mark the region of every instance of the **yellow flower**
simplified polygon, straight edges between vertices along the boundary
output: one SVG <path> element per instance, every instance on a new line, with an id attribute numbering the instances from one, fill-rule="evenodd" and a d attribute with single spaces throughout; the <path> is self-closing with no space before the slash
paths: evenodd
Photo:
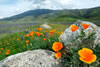
<path id="1" fill-rule="evenodd" d="M 80 57 L 80 60 L 86 63 L 91 64 L 91 63 L 96 61 L 96 55 L 92 53 L 94 52 L 92 50 L 87 48 L 84 48 L 80 50 L 79 49 L 78 53 Z"/>

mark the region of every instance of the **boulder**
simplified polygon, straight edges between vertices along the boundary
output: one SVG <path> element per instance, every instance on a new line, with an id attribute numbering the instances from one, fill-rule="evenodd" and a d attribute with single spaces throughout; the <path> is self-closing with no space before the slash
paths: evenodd
<path id="1" fill-rule="evenodd" d="M 71 27 L 67 28 L 66 29 L 63 34 L 59 37 L 59 40 L 64 43 L 64 45 L 68 46 L 69 44 L 69 46 L 72 45 L 72 41 L 76 39 L 76 37 L 80 35 L 80 34 L 83 29 L 83 26 L 82 28 L 81 23 L 90 24 L 92 26 L 90 26 L 86 29 L 84 31 L 86 35 L 86 37 L 90 34 L 94 32 L 96 33 L 95 36 L 94 44 L 95 43 L 96 44 L 100 44 L 100 27 L 99 27 L 93 23 L 92 22 L 84 21 L 78 21 L 73 24 L 71 25 L 75 25 L 79 27 L 79 29 L 74 32 L 71 32 L 73 31 L 69 28 Z M 76 45 L 75 44 L 75 46 L 76 46 Z"/>
<path id="2" fill-rule="evenodd" d="M 52 29 L 49 25 L 45 23 L 46 24 L 42 24 L 40 27 L 44 29 Z"/>
<path id="3" fill-rule="evenodd" d="M 27 52 L 20 53 L 10 56 L 2 61 L 0 63 L 0 67 L 61 67 L 61 65 L 58 60 L 54 58 L 54 53 L 50 51 L 46 50 L 38 49 L 40 50 L 29 51 L 25 51 Z"/>

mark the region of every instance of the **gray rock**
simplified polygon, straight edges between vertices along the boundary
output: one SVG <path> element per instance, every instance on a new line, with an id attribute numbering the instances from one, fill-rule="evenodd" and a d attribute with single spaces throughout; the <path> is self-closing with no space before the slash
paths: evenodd
<path id="1" fill-rule="evenodd" d="M 82 28 L 81 23 L 90 24 L 92 26 L 90 26 L 85 30 L 84 31 L 86 35 L 86 37 L 90 34 L 94 32 L 96 32 L 95 37 L 95 41 L 94 42 L 95 44 L 99 44 L 100 42 L 100 27 L 99 27 L 96 25 L 90 22 L 86 21 L 78 21 L 73 24 L 74 25 L 75 25 L 79 27 L 79 29 L 74 32 L 71 31 L 70 27 L 65 30 L 63 34 L 59 37 L 59 40 L 64 43 L 64 45 L 68 46 L 69 44 L 69 46 L 72 45 L 72 42 L 75 38 L 76 40 L 76 37 L 80 35 L 80 34 L 83 29 L 83 26 Z M 76 46 L 76 45 L 75 44 L 75 46 Z"/>
<path id="2" fill-rule="evenodd" d="M 61 67 L 61 64 L 58 62 L 59 61 L 54 58 L 54 53 L 50 51 L 46 50 L 44 50 L 38 49 L 40 50 L 28 51 L 14 55 L 10 56 L 2 61 L 0 63 L 0 67 Z"/>
<path id="3" fill-rule="evenodd" d="M 42 24 L 40 27 L 44 29 L 52 29 L 49 25 L 45 23 L 46 24 Z"/>

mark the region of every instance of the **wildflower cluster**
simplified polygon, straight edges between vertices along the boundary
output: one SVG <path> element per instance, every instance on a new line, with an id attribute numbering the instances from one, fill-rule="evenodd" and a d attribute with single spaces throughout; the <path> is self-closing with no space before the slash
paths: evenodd
<path id="1" fill-rule="evenodd" d="M 37 27 L 38 28 L 34 28 L 32 31 L 28 32 L 24 31 L 24 32 L 15 33 L 9 36 L 5 37 L 1 39 L 0 40 L 0 60 L 1 60 L 7 57 L 8 56 L 21 52 L 27 51 L 28 50 L 43 49 L 52 50 L 52 45 L 55 41 L 59 41 L 58 37 L 63 33 L 59 31 L 57 31 L 54 29 L 50 29 L 50 30 Z"/>
<path id="2" fill-rule="evenodd" d="M 96 54 L 97 53 L 93 54 L 93 51 L 96 52 L 95 48 L 91 47 L 88 43 L 84 43 L 86 40 L 86 42 L 89 42 L 85 39 L 84 38 L 85 41 L 82 41 L 81 40 L 81 44 L 79 40 L 79 43 L 75 44 L 78 45 L 77 48 L 71 48 L 68 46 L 67 46 L 63 47 L 62 51 L 61 48 L 62 48 L 62 43 L 59 47 L 59 44 L 58 44 L 54 43 L 52 48 L 54 51 L 58 51 L 61 50 L 61 52 L 63 54 L 61 54 L 58 52 L 56 55 L 57 58 L 61 57 L 60 58 L 62 59 L 61 63 L 65 66 L 63 67 L 71 67 L 69 66 L 74 67 L 85 67 L 89 66 L 87 67 L 91 66 L 89 67 L 94 66 L 92 67 L 97 66 L 99 65 L 97 63 L 98 59 Z M 70 28 L 72 31 L 73 32 L 74 32 L 79 29 L 79 27 L 75 25 L 71 25 Z M 89 26 L 92 26 L 89 24 L 82 23 L 81 25 L 85 31 Z M 85 32 L 83 31 L 82 30 L 81 35 L 83 37 L 80 38 L 80 34 L 77 38 L 78 39 L 79 38 L 82 39 L 83 40 L 83 39 L 85 36 Z M 93 38 L 94 34 L 93 35 L 89 35 L 87 38 L 88 40 L 92 38 Z M 54 45 L 56 44 L 56 46 Z M 74 42 L 73 43 L 74 45 Z M 64 43 L 63 45 L 64 46 Z"/>
<path id="3" fill-rule="evenodd" d="M 54 29 L 48 30 L 37 27 L 33 30 L 26 32 L 26 31 L 18 33 L 16 33 L 10 36 L 6 37 L 2 39 L 0 39 L 0 60 L 1 60 L 7 57 L 8 56 L 21 52 L 27 51 L 28 50 L 43 49 L 50 50 L 55 52 L 55 56 L 57 59 L 61 59 L 61 64 L 62 62 L 63 67 L 87 67 L 91 66 L 96 67 L 100 65 L 100 50 L 99 52 L 100 46 L 97 46 L 93 47 L 93 44 L 95 43 L 92 43 L 94 39 L 93 38 L 95 33 L 93 33 L 86 38 L 84 38 L 85 36 L 85 32 L 83 31 L 82 30 L 81 35 L 80 35 L 75 39 L 79 39 L 78 38 L 82 41 L 80 43 L 80 41 L 78 42 L 77 40 L 77 44 L 73 41 L 72 43 L 76 45 L 77 45 L 77 46 L 76 50 L 75 48 L 70 48 L 69 46 L 65 46 L 62 41 L 61 43 L 59 40 L 59 36 L 64 32 L 60 31 L 60 32 Z M 70 28 L 72 32 L 78 31 L 79 27 L 75 25 L 71 25 Z M 90 26 L 92 25 L 83 23 L 80 25 L 84 28 L 82 29 L 85 30 Z M 91 46 L 90 44 L 91 42 Z"/>

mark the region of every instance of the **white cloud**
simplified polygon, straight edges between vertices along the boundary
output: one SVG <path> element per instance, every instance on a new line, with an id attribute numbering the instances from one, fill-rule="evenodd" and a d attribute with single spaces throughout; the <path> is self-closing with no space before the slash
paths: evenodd
<path id="1" fill-rule="evenodd" d="M 8 4 L 10 5 L 6 4 L 0 4 L 0 17 L 6 17 L 18 14 L 24 12 L 28 10 L 35 9 L 55 9 L 53 10 L 60 9 L 75 9 L 79 8 L 77 9 L 85 8 L 89 8 L 93 7 L 100 6 L 100 0 L 14 0 L 17 2 L 13 4 Z M 3 1 L 5 0 L 0 0 L 0 3 L 4 2 L 3 3 L 6 1 L 10 1 L 11 0 L 7 0 Z"/>
<path id="2" fill-rule="evenodd" d="M 23 0 L 18 0 L 18 3 L 10 5 L 0 5 L 0 16 L 3 17 L 7 17 L 21 13 L 30 9 L 30 7 L 28 6 L 32 5 L 28 2 Z"/>

